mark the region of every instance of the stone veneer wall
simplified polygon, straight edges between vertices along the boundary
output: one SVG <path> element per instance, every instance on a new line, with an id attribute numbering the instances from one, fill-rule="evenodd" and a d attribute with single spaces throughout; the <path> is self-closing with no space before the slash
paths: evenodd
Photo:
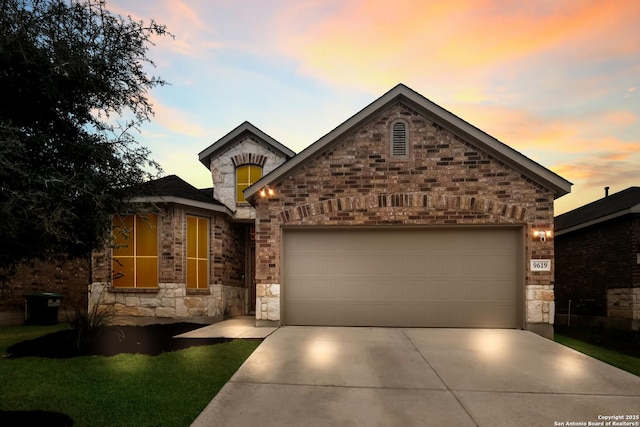
<path id="1" fill-rule="evenodd" d="M 402 104 L 396 104 L 341 140 L 335 142 L 316 158 L 274 186 L 275 197 L 256 200 L 257 304 L 256 319 L 280 322 L 281 246 L 281 228 L 297 226 L 343 226 L 418 225 L 428 226 L 522 224 L 526 230 L 525 322 L 527 327 L 548 335 L 554 320 L 553 272 L 530 272 L 529 259 L 554 259 L 553 237 L 544 242 L 534 241 L 532 234 L 535 229 L 551 230 L 553 225 L 553 194 L 509 167 L 479 151 L 457 136 Z M 407 161 L 394 159 L 389 156 L 389 125 L 399 117 L 409 122 L 410 149 Z"/>
<path id="2" fill-rule="evenodd" d="M 157 290 L 140 292 L 116 292 L 112 291 L 108 282 L 99 282 L 92 285 L 90 289 L 89 300 L 90 308 L 99 303 L 101 311 L 109 315 L 125 317 L 183 318 L 191 317 L 210 317 L 216 320 L 240 314 L 238 304 L 244 302 L 244 294 L 243 289 L 234 286 L 212 285 L 209 293 L 189 293 L 184 283 L 160 283 Z"/>
<path id="3" fill-rule="evenodd" d="M 640 322 L 640 288 L 613 288 L 607 290 L 607 316 L 612 318 L 631 319 Z M 639 329 L 637 324 L 635 329 Z"/>
<path id="4" fill-rule="evenodd" d="M 248 203 L 236 206 L 236 185 L 235 168 L 241 164 L 258 164 L 263 167 L 263 175 L 267 174 L 286 161 L 285 157 L 268 149 L 265 144 L 261 144 L 250 137 L 245 137 L 236 144 L 231 146 L 228 150 L 218 155 L 212 159 L 210 166 L 213 181 L 215 197 L 233 211 L 236 218 L 240 218 L 251 219 L 255 218 L 255 211 Z"/>
<path id="5" fill-rule="evenodd" d="M 163 207 L 159 215 L 159 283 L 157 289 L 119 289 L 111 287 L 111 250 L 93 253 L 93 282 L 90 292 L 90 307 L 98 302 L 107 313 L 118 316 L 171 318 L 190 317 L 226 317 L 244 314 L 246 305 L 246 293 L 243 280 L 244 252 L 243 242 L 245 233 L 242 225 L 229 223 L 223 215 L 213 215 L 209 212 L 193 210 L 180 206 L 169 205 Z M 209 288 L 194 290 L 186 288 L 186 215 L 208 216 L 210 220 L 210 261 Z"/>

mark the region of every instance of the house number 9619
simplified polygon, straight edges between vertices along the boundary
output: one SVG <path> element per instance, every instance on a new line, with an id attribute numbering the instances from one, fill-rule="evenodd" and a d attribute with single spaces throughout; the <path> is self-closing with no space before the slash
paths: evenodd
<path id="1" fill-rule="evenodd" d="M 550 271 L 551 269 L 551 261 L 548 259 L 534 259 L 536 260 L 531 260 L 530 265 L 531 272 L 532 271 Z"/>

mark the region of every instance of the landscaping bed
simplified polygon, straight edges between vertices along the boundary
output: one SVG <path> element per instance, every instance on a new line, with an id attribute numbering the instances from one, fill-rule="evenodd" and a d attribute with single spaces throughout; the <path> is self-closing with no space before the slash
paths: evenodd
<path id="1" fill-rule="evenodd" d="M 109 356 L 125 353 L 132 354 L 143 354 L 151 356 L 196 346 L 208 345 L 231 341 L 230 339 L 218 338 L 193 339 L 183 338 L 174 338 L 174 336 L 199 328 L 204 325 L 189 323 L 174 323 L 170 324 L 157 324 L 145 326 L 105 326 L 96 331 L 86 345 L 79 346 L 76 337 L 71 329 L 62 330 L 48 334 L 38 338 L 18 343 L 8 348 L 6 357 L 12 358 L 27 357 L 68 358 L 90 355 Z"/>

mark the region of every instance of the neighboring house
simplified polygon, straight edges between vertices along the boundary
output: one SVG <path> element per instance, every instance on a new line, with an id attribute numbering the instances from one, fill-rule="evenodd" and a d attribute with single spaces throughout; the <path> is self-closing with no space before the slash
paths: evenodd
<path id="1" fill-rule="evenodd" d="M 621 326 L 636 330 L 640 329 L 640 187 L 631 187 L 558 216 L 555 220 L 556 258 L 556 310 L 564 316 L 568 314 L 570 300 L 572 314 L 599 318 L 606 317 Z"/>
<path id="2" fill-rule="evenodd" d="M 0 325 L 15 325 L 24 323 L 26 315 L 25 297 L 45 292 L 58 294 L 62 296 L 60 305 L 57 309 L 59 320 L 65 321 L 73 318 L 77 310 L 81 310 L 87 307 L 87 287 L 90 282 L 90 260 L 88 256 L 83 258 L 42 261 L 36 259 L 16 265 L 14 270 L 0 270 Z"/>
<path id="3" fill-rule="evenodd" d="M 92 302 L 98 298 L 124 315 L 178 317 L 231 315 L 255 312 L 256 324 L 524 328 L 551 337 L 554 319 L 553 224 L 553 200 L 569 192 L 572 184 L 403 85 L 398 85 L 297 155 L 247 122 L 199 154 L 200 161 L 212 171 L 214 196 L 195 205 L 190 197 L 176 198 L 167 193 L 155 202 L 164 208 L 137 237 L 152 243 L 135 243 L 148 251 L 123 260 L 121 250 L 98 255 L 101 274 L 94 273 Z M 117 267 L 135 261 L 149 271 L 150 282 L 119 287 Z M 200 264 L 208 273 L 193 289 L 188 278 L 201 275 Z M 157 257 L 157 265 L 143 266 L 147 257 Z M 128 228 L 144 226 L 129 217 Z M 190 194 L 202 194 L 191 186 Z"/>

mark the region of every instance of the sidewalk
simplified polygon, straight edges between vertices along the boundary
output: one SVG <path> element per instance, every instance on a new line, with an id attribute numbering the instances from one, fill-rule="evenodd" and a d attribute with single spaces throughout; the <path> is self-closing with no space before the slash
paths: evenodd
<path id="1" fill-rule="evenodd" d="M 273 327 L 255 327 L 255 316 L 239 316 L 210 325 L 176 336 L 176 338 L 225 338 L 264 339 L 279 328 Z"/>

